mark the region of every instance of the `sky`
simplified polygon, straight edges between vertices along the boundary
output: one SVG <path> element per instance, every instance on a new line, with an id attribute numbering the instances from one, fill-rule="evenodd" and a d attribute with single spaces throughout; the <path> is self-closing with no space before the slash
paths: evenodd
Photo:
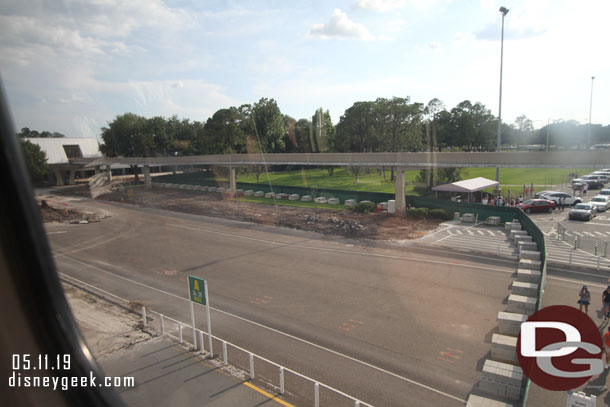
<path id="1" fill-rule="evenodd" d="M 502 121 L 512 124 L 519 115 L 526 115 L 537 128 L 561 119 L 588 123 L 592 95 L 591 122 L 610 125 L 610 55 L 608 51 L 610 0 L 565 1 L 425 0 L 225 1 L 185 0 L 30 0 L 23 2 L 0 0 L 0 75 L 16 127 L 60 132 L 70 137 L 99 137 L 100 129 L 122 113 L 131 112 L 147 117 L 161 115 L 205 121 L 219 109 L 255 102 L 264 97 L 275 99 L 282 112 L 296 119 L 311 118 L 317 108 L 329 110 L 334 124 L 353 103 L 397 96 L 425 104 L 438 97 L 449 110 L 463 100 L 482 103 L 497 117 L 499 107 L 501 14 L 500 5 L 510 9 L 505 18 L 502 108 Z"/>

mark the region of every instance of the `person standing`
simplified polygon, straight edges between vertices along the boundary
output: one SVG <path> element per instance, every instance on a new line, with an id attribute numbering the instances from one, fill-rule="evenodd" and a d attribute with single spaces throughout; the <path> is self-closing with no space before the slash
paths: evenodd
<path id="1" fill-rule="evenodd" d="M 609 285 L 602 295 L 603 308 L 604 320 L 608 320 L 608 312 L 610 309 L 610 285 Z"/>
<path id="2" fill-rule="evenodd" d="M 586 284 L 585 286 L 584 284 L 579 293 L 579 297 L 580 297 L 578 301 L 579 306 L 579 310 L 582 311 L 584 305 L 585 311 L 585 312 L 588 316 L 588 307 L 590 303 L 591 295 Z"/>
<path id="3" fill-rule="evenodd" d="M 606 358 L 606 362 L 605 367 L 607 370 L 610 366 L 609 367 L 610 361 L 610 327 L 608 327 L 608 331 L 603 335 L 603 339 L 605 350 Z"/>
<path id="4" fill-rule="evenodd" d="M 589 183 L 585 182 L 583 188 L 583 195 L 586 195 L 587 192 L 589 187 L 588 188 L 588 184 Z"/>
<path id="5" fill-rule="evenodd" d="M 565 208 L 566 204 L 566 198 L 565 196 L 560 198 L 560 211 L 563 212 Z"/>

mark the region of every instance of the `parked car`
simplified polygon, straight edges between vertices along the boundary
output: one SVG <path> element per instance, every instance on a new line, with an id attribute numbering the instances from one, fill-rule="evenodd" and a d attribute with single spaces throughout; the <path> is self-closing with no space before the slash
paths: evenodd
<path id="1" fill-rule="evenodd" d="M 608 173 L 602 172 L 594 172 L 588 175 L 598 176 L 600 178 L 604 184 L 607 184 L 610 179 L 609 178 Z"/>
<path id="2" fill-rule="evenodd" d="M 592 219 L 592 218 L 596 216 L 596 211 L 595 206 L 589 203 L 579 203 L 574 206 L 569 212 L 569 216 L 568 216 L 570 220 L 584 220 L 588 221 Z"/>
<path id="3" fill-rule="evenodd" d="M 560 199 L 565 197 L 565 204 L 572 206 L 583 201 L 581 197 L 575 197 L 569 194 L 563 192 L 553 191 L 546 191 L 541 193 L 540 194 L 540 198 L 555 201 L 556 205 L 560 205 Z"/>
<path id="4" fill-rule="evenodd" d="M 607 210 L 610 206 L 610 196 L 604 195 L 596 195 L 588 202 L 596 207 L 597 212 L 602 212 Z"/>
<path id="5" fill-rule="evenodd" d="M 610 189 L 603 189 L 597 194 L 600 195 L 610 196 Z"/>
<path id="6" fill-rule="evenodd" d="M 603 181 L 602 177 L 595 175 L 587 175 L 582 177 L 582 181 L 583 180 L 588 184 L 589 188 L 594 189 L 602 189 L 604 185 L 604 181 Z"/>
<path id="7" fill-rule="evenodd" d="M 527 213 L 538 212 L 553 212 L 557 204 L 554 201 L 545 199 L 530 199 L 518 205 L 523 211 Z"/>
<path id="8" fill-rule="evenodd" d="M 571 179 L 571 185 L 578 184 L 582 184 L 586 181 L 582 178 L 575 178 Z"/>

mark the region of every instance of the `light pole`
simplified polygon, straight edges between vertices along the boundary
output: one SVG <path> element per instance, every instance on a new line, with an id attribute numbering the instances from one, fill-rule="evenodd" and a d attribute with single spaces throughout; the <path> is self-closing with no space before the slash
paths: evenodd
<path id="1" fill-rule="evenodd" d="M 591 144 L 591 128 L 592 104 L 593 87 L 593 83 L 595 78 L 593 75 L 591 78 L 591 83 L 590 102 L 589 121 L 588 132 L 587 149 L 590 150 Z"/>
<path id="2" fill-rule="evenodd" d="M 501 43 L 501 49 L 500 72 L 499 102 L 498 125 L 498 130 L 497 141 L 496 152 L 500 152 L 501 148 L 501 140 L 502 122 L 501 118 L 502 98 L 502 92 L 503 54 L 504 23 L 504 18 L 509 11 L 508 9 L 502 6 L 499 10 L 502 15 Z M 500 167 L 496 167 L 496 181 L 499 182 Z"/>

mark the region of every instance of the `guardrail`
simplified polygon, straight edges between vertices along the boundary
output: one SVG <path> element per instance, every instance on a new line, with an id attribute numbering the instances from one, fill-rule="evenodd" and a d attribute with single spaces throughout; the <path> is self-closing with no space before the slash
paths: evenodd
<path id="1" fill-rule="evenodd" d="M 344 399 L 352 402 L 354 407 L 366 406 L 373 407 L 372 405 L 348 394 L 266 358 L 217 336 L 212 335 L 212 340 L 221 347 L 222 363 L 225 367 L 230 364 L 240 368 L 247 372 L 250 380 L 254 380 L 256 376 L 255 362 L 263 363 L 268 374 L 269 367 L 275 368 L 277 375 L 277 387 L 280 395 L 285 395 L 287 383 L 294 382 L 294 391 L 299 391 L 295 388 L 303 387 L 303 382 L 299 385 L 297 381 L 308 382 L 313 393 L 314 406 L 319 407 L 321 403 L 321 389 L 325 389 Z M 141 312 L 144 329 L 157 328 L 161 335 L 167 335 L 174 338 L 181 344 L 187 343 L 191 345 L 193 349 L 197 349 L 202 353 L 206 352 L 204 343 L 209 340 L 209 335 L 205 330 L 195 329 L 195 338 L 192 334 L 192 325 L 166 316 L 161 313 L 142 307 Z M 214 358 L 216 354 L 210 354 L 209 349 L 207 353 L 209 357 Z M 153 319 L 150 315 L 158 315 L 158 320 Z M 185 339 L 190 336 L 190 343 Z M 337 405 L 333 402 L 327 405 Z M 309 398 L 306 394 L 301 396 Z M 267 380 L 270 375 L 266 374 Z M 151 324 L 158 324 L 152 327 Z"/>
<path id="2" fill-rule="evenodd" d="M 561 240 L 572 245 L 574 249 L 579 249 L 594 255 L 595 256 L 608 257 L 610 241 L 593 237 L 582 236 L 584 235 L 580 232 L 576 232 L 569 229 L 560 223 L 558 223 L 556 240 Z"/>
<path id="3" fill-rule="evenodd" d="M 271 383 L 277 388 L 280 395 L 285 394 L 289 388 L 291 393 L 313 401 L 314 407 L 319 407 L 323 405 L 365 407 L 374 407 L 374 406 L 333 387 L 284 366 L 219 337 L 212 334 L 212 345 L 216 350 L 219 346 L 222 350 L 218 356 L 223 358 L 217 360 L 224 366 L 232 365 L 239 368 L 248 373 L 249 380 L 253 380 L 257 377 L 256 371 L 263 370 L 268 381 L 271 377 L 270 370 L 276 371 L 277 384 Z M 142 318 L 142 328 L 155 331 L 162 335 L 167 335 L 181 344 L 190 344 L 193 349 L 198 349 L 202 354 L 205 352 L 204 345 L 209 338 L 208 333 L 200 329 L 196 329 L 194 338 L 192 325 L 172 318 L 146 307 L 142 307 L 139 313 Z M 68 283 L 89 291 L 115 302 L 123 303 L 122 306 L 131 309 L 131 301 L 65 274 L 60 273 L 61 278 Z M 208 351 L 207 355 L 213 359 L 216 355 Z M 308 388 L 310 393 L 305 395 L 303 390 Z M 259 365 L 255 371 L 257 361 Z M 136 309 L 132 312 L 138 313 Z M 157 318 L 151 316 L 156 314 Z"/>

